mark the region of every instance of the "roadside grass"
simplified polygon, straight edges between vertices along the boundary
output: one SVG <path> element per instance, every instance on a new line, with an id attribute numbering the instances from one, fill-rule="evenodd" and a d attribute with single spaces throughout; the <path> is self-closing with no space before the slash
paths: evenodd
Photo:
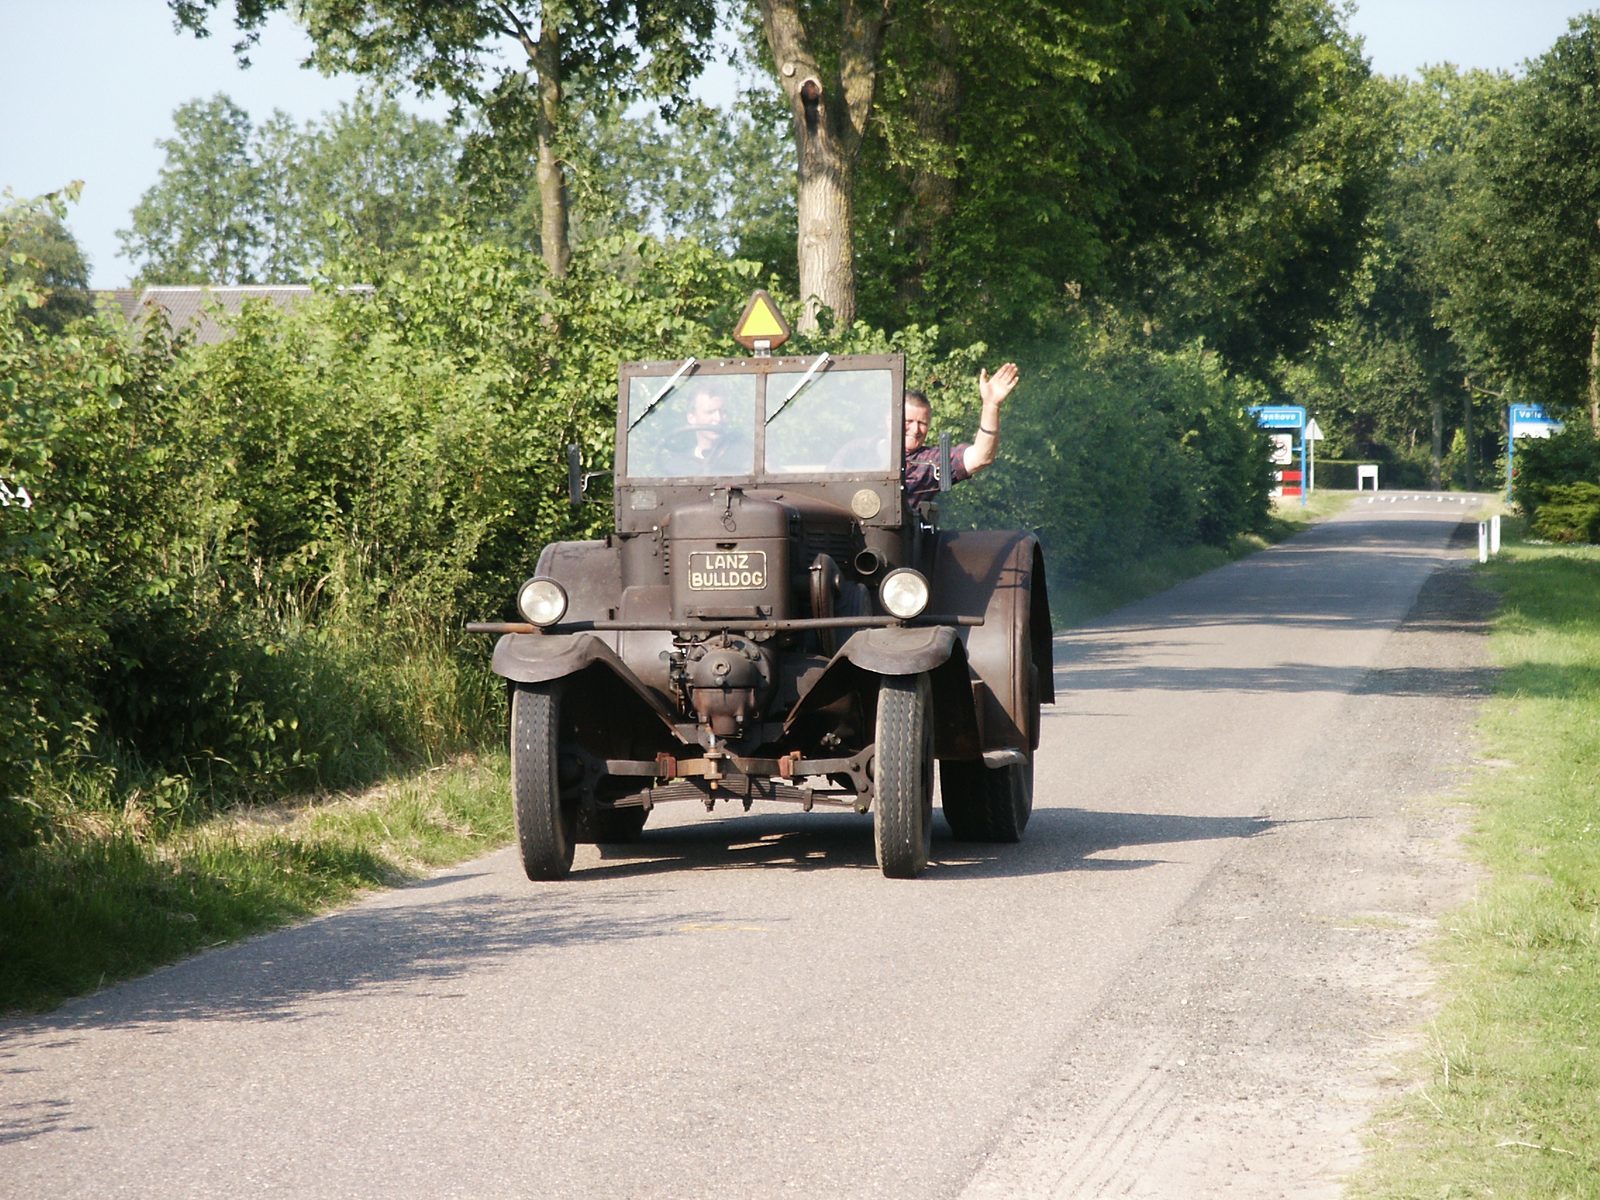
<path id="1" fill-rule="evenodd" d="M 42 1011 L 62 1001 L 201 950 L 329 910 L 372 888 L 391 886 L 502 844 L 512 836 L 507 762 L 504 753 L 480 759 L 465 759 L 352 794 L 338 794 L 237 810 L 189 825 L 171 823 L 133 806 L 120 813 L 87 812 L 11 858 L 0 881 L 0 1012 Z"/>
<path id="2" fill-rule="evenodd" d="M 1342 512 L 1355 499 L 1355 492 L 1319 489 L 1308 496 L 1304 507 L 1295 499 L 1275 501 L 1264 532 L 1236 536 L 1228 546 L 1195 545 L 1167 550 L 1121 567 L 1103 576 L 1080 580 L 1052 581 L 1050 597 L 1053 624 L 1057 630 L 1067 629 L 1149 595 L 1249 555 L 1303 532 L 1309 525 Z"/>
<path id="3" fill-rule="evenodd" d="M 1444 1006 L 1432 1026 L 1413 1090 L 1370 1128 L 1371 1160 L 1352 1183 L 1352 1194 L 1365 1197 L 1592 1197 L 1600 1195 L 1600 547 L 1538 546 L 1521 541 L 1516 523 L 1508 522 L 1504 555 L 1481 570 L 1484 581 L 1503 597 L 1490 642 L 1500 675 L 1481 722 L 1483 764 L 1475 773 L 1466 798 L 1476 813 L 1469 848 L 1487 872 L 1475 900 L 1447 921 L 1438 950 L 1444 964 Z"/>

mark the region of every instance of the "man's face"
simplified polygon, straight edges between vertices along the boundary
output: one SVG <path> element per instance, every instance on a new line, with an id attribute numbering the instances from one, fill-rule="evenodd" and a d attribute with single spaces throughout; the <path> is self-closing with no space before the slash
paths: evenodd
<path id="1" fill-rule="evenodd" d="M 907 398 L 904 408 L 904 448 L 908 452 L 921 448 L 927 436 L 931 415 L 931 407 Z"/>
<path id="2" fill-rule="evenodd" d="M 719 394 L 708 392 L 700 392 L 693 397 L 687 415 L 689 425 L 696 427 L 721 425 L 725 419 L 725 398 Z"/>

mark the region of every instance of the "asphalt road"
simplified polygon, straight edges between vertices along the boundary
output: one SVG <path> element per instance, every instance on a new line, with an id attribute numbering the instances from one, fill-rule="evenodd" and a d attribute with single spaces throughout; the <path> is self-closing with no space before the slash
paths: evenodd
<path id="1" fill-rule="evenodd" d="M 885 881 L 874 868 L 868 819 L 781 809 L 713 820 L 690 808 L 658 812 L 640 845 L 623 852 L 583 848 L 567 884 L 530 885 L 506 850 L 304 926 L 210 953 L 31 1020 L 0 1025 L 0 1196 L 761 1197 L 1332 1196 L 1360 1153 L 1357 1132 L 1429 1011 L 1420 939 L 1472 881 L 1452 846 L 1460 819 L 1443 799 L 1472 760 L 1471 718 L 1485 687 L 1481 596 L 1467 581 L 1474 548 L 1451 538 L 1469 510 L 1458 499 L 1385 495 L 1291 541 L 1057 639 L 1059 701 L 1045 717 L 1034 818 L 1020 847 L 967 847 L 936 831 L 933 865 L 919 881 Z"/>

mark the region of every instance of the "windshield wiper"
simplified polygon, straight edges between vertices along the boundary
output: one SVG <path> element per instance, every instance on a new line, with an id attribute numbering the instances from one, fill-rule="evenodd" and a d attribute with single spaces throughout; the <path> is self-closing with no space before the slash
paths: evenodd
<path id="1" fill-rule="evenodd" d="M 667 395 L 674 389 L 681 378 L 697 364 L 697 359 L 691 356 L 684 361 L 656 394 L 645 406 L 634 420 L 628 426 L 629 430 L 635 427 Z"/>
<path id="2" fill-rule="evenodd" d="M 790 390 L 779 405 L 766 419 L 766 424 L 770 424 L 794 398 L 830 360 L 830 354 L 824 350 L 816 361 Z"/>

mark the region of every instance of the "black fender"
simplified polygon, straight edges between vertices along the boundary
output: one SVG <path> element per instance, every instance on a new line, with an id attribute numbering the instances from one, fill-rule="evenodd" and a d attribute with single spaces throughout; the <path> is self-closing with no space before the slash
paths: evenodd
<path id="1" fill-rule="evenodd" d="M 906 626 L 862 629 L 853 634 L 834 656 L 833 663 L 843 658 L 865 671 L 877 675 L 912 675 L 931 671 L 943 665 L 956 653 L 965 658 L 954 628 L 949 626 Z"/>
<path id="2" fill-rule="evenodd" d="M 863 629 L 856 631 L 832 657 L 822 671 L 808 681 L 783 722 L 786 732 L 805 712 L 824 707 L 850 692 L 875 699 L 881 677 L 929 674 L 934 714 L 935 754 L 939 757 L 973 757 L 978 751 L 978 725 L 965 648 L 954 626 L 930 625 Z"/>
<path id="3" fill-rule="evenodd" d="M 615 729 L 635 728 L 640 722 L 652 731 L 656 720 L 670 733 L 674 727 L 674 718 L 661 699 L 624 663 L 612 647 L 595 634 L 512 634 L 501 635 L 495 645 L 490 665 L 495 674 L 515 683 L 543 683 L 584 675 L 584 693 L 599 710 L 609 708 Z"/>
<path id="4" fill-rule="evenodd" d="M 1038 704 L 1054 702 L 1053 641 L 1042 549 L 1036 537 L 1028 531 L 940 531 L 933 549 L 930 577 L 932 604 L 942 612 L 982 617 L 982 625 L 959 627 L 972 673 L 982 751 L 1012 749 L 1030 752 L 1039 744 Z"/>
<path id="5" fill-rule="evenodd" d="M 569 605 L 565 620 L 603 620 L 610 616 L 622 592 L 622 565 L 620 549 L 609 539 L 604 540 L 551 542 L 540 553 L 534 574 L 559 582 L 568 593 Z M 616 648 L 615 634 L 603 635 L 606 642 Z"/>

